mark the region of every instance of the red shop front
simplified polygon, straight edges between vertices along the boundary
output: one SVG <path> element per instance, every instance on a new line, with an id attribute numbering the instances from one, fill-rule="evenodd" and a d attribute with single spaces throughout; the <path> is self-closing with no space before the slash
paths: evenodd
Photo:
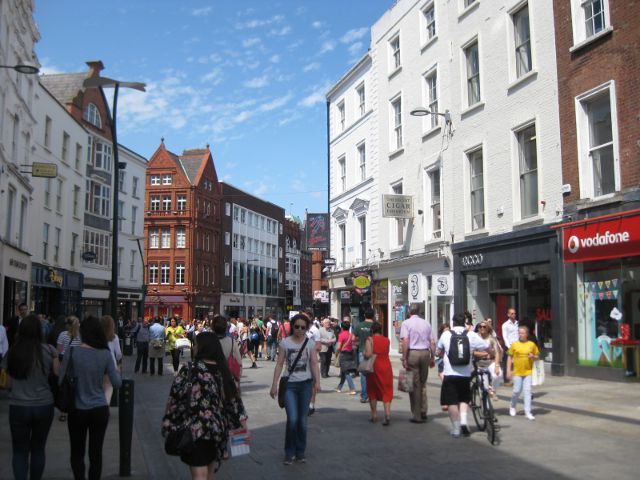
<path id="1" fill-rule="evenodd" d="M 565 278 L 567 305 L 567 336 L 570 347 L 567 353 L 567 367 L 570 373 L 575 366 L 575 374 L 612 379 L 619 379 L 632 376 L 640 377 L 640 368 L 638 358 L 640 354 L 640 209 L 571 222 L 561 225 L 562 253 L 565 266 Z"/>
<path id="2" fill-rule="evenodd" d="M 177 315 L 182 318 L 188 307 L 187 303 L 183 296 L 150 295 L 145 298 L 145 318 L 149 318 L 160 317 L 165 319 L 172 316 Z"/>

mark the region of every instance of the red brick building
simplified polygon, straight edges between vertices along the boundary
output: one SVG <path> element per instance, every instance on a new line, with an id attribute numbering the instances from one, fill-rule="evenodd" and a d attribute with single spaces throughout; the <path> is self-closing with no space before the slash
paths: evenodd
<path id="1" fill-rule="evenodd" d="M 147 296 L 145 300 L 145 317 L 178 315 L 183 318 L 201 317 L 206 313 L 219 311 L 220 297 L 219 283 L 220 213 L 221 191 L 211 153 L 209 148 L 186 150 L 179 156 L 167 150 L 163 141 L 149 161 L 146 178 L 145 219 L 145 248 Z"/>
<path id="2" fill-rule="evenodd" d="M 555 26 L 563 179 L 565 199 L 562 223 L 557 229 L 562 252 L 565 300 L 564 323 L 558 336 L 564 348 L 554 350 L 554 364 L 564 365 L 564 374 L 620 380 L 625 374 L 640 373 L 640 366 L 622 356 L 626 353 L 614 342 L 640 340 L 640 175 L 640 28 L 640 3 L 632 0 L 554 0 Z"/>

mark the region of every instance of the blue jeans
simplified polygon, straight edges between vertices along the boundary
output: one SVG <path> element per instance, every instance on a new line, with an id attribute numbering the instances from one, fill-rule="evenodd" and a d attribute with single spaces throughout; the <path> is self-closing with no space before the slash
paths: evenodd
<path id="1" fill-rule="evenodd" d="M 524 391 L 524 408 L 526 414 L 531 413 L 531 402 L 532 398 L 531 391 L 532 376 L 530 375 L 524 377 L 522 376 L 515 376 L 515 374 L 512 378 L 513 384 L 512 396 L 511 401 L 511 407 L 515 408 L 517 404 L 517 401 L 523 389 Z"/>
<path id="2" fill-rule="evenodd" d="M 309 404 L 312 394 L 313 380 L 310 379 L 305 381 L 288 383 L 284 401 L 287 417 L 285 441 L 285 458 L 289 459 L 295 456 L 299 458 L 304 457 L 306 448 L 307 426 L 307 420 Z"/>
<path id="3" fill-rule="evenodd" d="M 276 340 L 271 340 L 270 338 L 267 342 L 268 350 L 268 356 L 269 356 L 271 360 L 275 360 L 277 353 L 277 348 L 278 344 Z"/>
<path id="4" fill-rule="evenodd" d="M 45 466 L 45 447 L 47 438 L 52 422 L 54 414 L 53 405 L 43 406 L 25 406 L 9 405 L 9 419 L 13 449 L 12 466 L 15 480 L 26 480 L 29 476 L 29 470 L 31 479 L 41 479 Z"/>
<path id="5" fill-rule="evenodd" d="M 362 400 L 364 400 L 368 401 L 368 398 L 366 388 L 366 375 L 360 373 L 361 397 Z M 359 364 L 365 360 L 364 356 L 364 352 L 358 352 L 358 364 Z"/>
<path id="6" fill-rule="evenodd" d="M 344 385 L 346 379 L 347 384 L 348 382 L 349 390 L 351 391 L 355 391 L 355 387 L 353 379 L 350 372 L 344 371 L 346 370 L 341 370 L 340 375 L 340 382 L 337 388 L 338 390 L 342 390 L 343 385 Z"/>

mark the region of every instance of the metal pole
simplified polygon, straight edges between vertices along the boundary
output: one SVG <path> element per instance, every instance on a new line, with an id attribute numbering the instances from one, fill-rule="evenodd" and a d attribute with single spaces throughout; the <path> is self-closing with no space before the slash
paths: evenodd
<path id="1" fill-rule="evenodd" d="M 119 83 L 116 83 L 114 92 L 113 105 L 111 117 L 111 128 L 113 151 L 114 166 L 113 185 L 113 209 L 112 241 L 111 290 L 111 315 L 116 322 L 118 318 L 118 299 L 117 295 L 118 289 L 118 273 L 117 269 L 118 263 L 118 209 L 119 161 L 117 137 L 116 128 L 117 103 L 119 88 Z"/>
<path id="2" fill-rule="evenodd" d="M 146 270 L 144 262 L 144 258 L 142 248 L 140 244 L 140 239 L 136 237 L 136 241 L 141 259 L 142 269 L 143 277 L 142 275 L 141 295 L 141 299 L 140 306 L 138 310 L 138 316 L 143 319 L 144 317 L 145 306 L 144 308 L 146 293 L 146 287 L 145 280 Z"/>
<path id="3" fill-rule="evenodd" d="M 131 453 L 134 413 L 134 381 L 130 379 L 123 379 L 119 394 L 119 442 L 120 450 L 119 477 L 127 477 L 131 476 Z"/>

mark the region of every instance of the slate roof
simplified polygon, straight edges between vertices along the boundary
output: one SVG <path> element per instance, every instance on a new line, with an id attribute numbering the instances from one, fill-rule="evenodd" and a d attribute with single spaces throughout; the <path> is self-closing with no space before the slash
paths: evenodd
<path id="1" fill-rule="evenodd" d="M 208 151 L 207 149 L 194 149 L 190 150 L 185 150 L 182 156 L 176 158 L 178 161 L 190 182 L 194 184 L 202 163 Z"/>
<path id="2" fill-rule="evenodd" d="M 83 86 L 83 82 L 87 77 L 87 72 L 81 72 L 79 73 L 53 74 L 43 75 L 39 77 L 41 83 L 62 105 L 66 105 L 72 102 L 75 97 L 80 90 L 84 90 Z"/>

